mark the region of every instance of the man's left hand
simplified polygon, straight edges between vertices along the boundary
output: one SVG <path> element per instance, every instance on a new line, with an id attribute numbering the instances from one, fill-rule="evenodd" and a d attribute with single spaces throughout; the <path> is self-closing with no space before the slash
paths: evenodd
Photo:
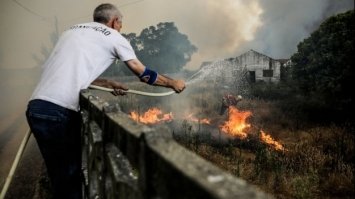
<path id="1" fill-rule="evenodd" d="M 95 79 L 91 84 L 98 86 L 114 89 L 113 93 L 112 91 L 111 93 L 116 96 L 119 95 L 124 95 L 127 93 L 124 91 L 128 90 L 128 87 L 125 85 L 119 82 L 113 80 L 102 78 L 97 78 L 99 79 Z"/>
<path id="2" fill-rule="evenodd" d="M 121 95 L 126 95 L 126 93 L 125 91 L 129 90 L 128 89 L 128 87 L 122 83 L 112 80 L 109 80 L 108 83 L 108 87 L 113 89 L 115 90 L 111 93 L 116 96 Z"/>

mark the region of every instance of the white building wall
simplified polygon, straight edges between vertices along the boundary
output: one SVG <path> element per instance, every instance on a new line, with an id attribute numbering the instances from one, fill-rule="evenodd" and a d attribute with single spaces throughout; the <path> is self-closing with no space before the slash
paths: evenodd
<path id="1" fill-rule="evenodd" d="M 246 67 L 248 71 L 255 71 L 255 81 L 278 82 L 280 79 L 281 64 L 280 62 L 260 53 L 257 52 L 253 50 L 251 50 L 235 58 L 236 64 L 242 67 Z M 264 77 L 263 74 L 263 70 L 273 70 L 273 77 Z"/>
<path id="2" fill-rule="evenodd" d="M 205 78 L 215 82 L 223 79 L 227 82 L 232 82 L 236 79 L 235 75 L 243 71 L 248 71 L 255 72 L 255 81 L 275 82 L 279 82 L 280 80 L 281 66 L 281 62 L 264 55 L 253 50 L 251 50 L 235 58 L 228 59 L 205 63 L 201 66 L 201 70 L 203 68 L 211 70 L 211 74 Z M 263 70 L 272 70 L 273 72 L 272 77 L 264 77 Z"/>

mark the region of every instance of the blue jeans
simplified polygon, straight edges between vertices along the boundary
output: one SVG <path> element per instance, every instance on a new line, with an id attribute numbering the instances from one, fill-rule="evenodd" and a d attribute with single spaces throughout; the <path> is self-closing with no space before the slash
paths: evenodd
<path id="1" fill-rule="evenodd" d="M 81 186 L 81 130 L 81 116 L 79 112 L 73 111 L 43 100 L 31 100 L 28 105 L 26 115 L 30 128 L 36 139 L 40 150 L 45 162 L 50 180 L 52 185 L 54 198 L 69 199 L 80 198 L 82 197 Z"/>

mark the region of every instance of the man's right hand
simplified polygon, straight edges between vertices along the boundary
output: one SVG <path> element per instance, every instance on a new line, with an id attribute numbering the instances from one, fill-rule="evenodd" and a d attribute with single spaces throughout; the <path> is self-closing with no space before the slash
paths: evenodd
<path id="1" fill-rule="evenodd" d="M 172 86 L 171 84 L 173 90 L 175 90 L 175 92 L 179 93 L 181 92 L 186 88 L 185 83 L 183 80 L 173 80 Z"/>
<path id="2" fill-rule="evenodd" d="M 158 73 L 157 78 L 153 85 L 167 87 L 172 89 L 177 93 L 178 93 L 182 92 L 185 88 L 186 86 L 184 81 L 182 80 L 175 80 L 171 78 L 164 75 L 159 74 Z M 137 59 L 133 59 L 125 62 L 126 64 L 132 72 L 138 76 L 139 76 L 144 72 L 145 68 L 145 66 Z"/>

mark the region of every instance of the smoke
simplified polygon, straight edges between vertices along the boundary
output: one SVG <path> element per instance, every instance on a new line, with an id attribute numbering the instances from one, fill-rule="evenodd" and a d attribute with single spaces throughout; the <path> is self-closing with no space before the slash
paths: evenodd
<path id="1" fill-rule="evenodd" d="M 191 33 L 191 38 L 192 42 L 196 42 L 196 46 L 201 50 L 195 55 L 195 62 L 190 63 L 191 67 L 198 65 L 197 60 L 200 62 L 206 61 L 210 61 L 223 58 L 233 55 L 235 51 L 241 44 L 254 39 L 254 34 L 257 28 L 261 26 L 260 16 L 262 12 L 262 10 L 256 1 L 228 0 L 224 0 L 222 1 L 209 1 L 207 4 L 207 8 L 204 12 L 204 17 L 197 19 L 198 20 L 202 20 L 196 22 L 198 28 L 194 28 L 195 32 Z"/>
<path id="2" fill-rule="evenodd" d="M 192 44 L 198 47 L 198 52 L 194 54 L 186 69 L 198 69 L 202 62 L 218 60 L 231 57 L 235 57 L 251 49 L 258 51 L 274 58 L 289 58 L 297 49 L 297 44 L 309 35 L 329 16 L 354 8 L 354 0 L 265 0 L 221 0 L 217 1 L 211 0 L 147 0 L 137 1 L 123 0 L 121 1 L 110 1 L 119 7 L 124 16 L 123 32 L 128 33 L 132 32 L 139 33 L 143 28 L 163 22 L 171 21 L 175 23 L 180 32 L 187 35 Z M 0 68 L 14 69 L 33 68 L 40 65 L 34 57 L 43 56 L 43 49 L 51 50 L 54 33 L 61 32 L 73 24 L 91 21 L 92 10 L 101 2 L 97 1 L 89 1 L 84 4 L 80 1 L 51 1 L 35 0 L 30 2 L 22 1 L 18 4 L 11 1 L 0 1 L 0 11 L 2 28 L 0 30 Z M 1 73 L 7 73 L 6 69 Z"/>
<path id="3" fill-rule="evenodd" d="M 217 59 L 223 58 L 233 53 L 240 43 L 253 39 L 253 33 L 260 24 L 258 17 L 261 13 L 261 9 L 258 5 L 257 0 L 244 1 L 242 0 L 224 0 L 216 1 L 196 0 L 192 1 L 188 0 L 181 0 L 177 1 L 171 0 L 156 0 L 152 1 L 145 1 L 130 7 L 125 7 L 121 9 L 124 16 L 124 23 L 123 32 L 138 32 L 150 25 L 155 25 L 160 22 L 171 21 L 175 23 L 180 32 L 187 35 L 192 44 L 198 47 L 198 52 L 193 55 L 192 60 L 187 67 L 194 68 L 198 68 L 203 61 L 211 61 Z M 137 16 L 137 10 L 140 10 Z"/>
<path id="4" fill-rule="evenodd" d="M 275 58 L 289 58 L 296 50 L 297 44 L 318 27 L 320 23 L 330 16 L 354 8 L 354 0 L 236 0 L 221 0 L 217 1 L 211 0 L 147 0 L 135 1 L 129 0 L 113 1 L 107 0 L 119 7 L 124 16 L 123 23 L 123 33 L 139 32 L 146 27 L 163 22 L 174 22 L 180 31 L 188 36 L 189 40 L 200 49 L 193 56 L 191 62 L 187 64 L 187 69 L 197 69 L 203 61 L 210 61 L 237 56 L 251 48 Z M 40 54 L 41 46 L 51 46 L 51 34 L 56 28 L 56 22 L 60 33 L 73 24 L 92 21 L 92 11 L 102 1 L 71 1 L 67 0 L 61 1 L 53 1 L 33 0 L 29 2 L 25 1 L 0 1 L 1 28 L 0 47 L 3 53 L 0 63 L 0 68 L 32 68 L 39 65 L 33 58 L 32 54 Z"/>
<path id="5" fill-rule="evenodd" d="M 138 33 L 143 29 L 151 25 L 169 21 L 174 22 L 178 28 L 180 32 L 187 35 L 192 44 L 198 47 L 198 52 L 194 54 L 186 69 L 198 69 L 202 62 L 218 60 L 231 57 L 235 57 L 251 49 L 258 51 L 274 58 L 289 58 L 297 49 L 297 44 L 305 38 L 318 27 L 320 23 L 330 16 L 354 8 L 354 0 L 265 0 L 221 0 L 217 1 L 211 0 L 147 0 L 137 1 L 124 0 L 120 1 L 107 1 L 117 5 L 123 14 L 123 33 L 129 33 L 133 32 Z M 0 16 L 2 27 L 0 31 L 0 68 L 14 69 L 33 68 L 40 65 L 35 57 L 42 56 L 44 48 L 50 49 L 53 45 L 53 32 L 61 32 L 73 24 L 91 21 L 91 13 L 100 1 L 73 1 L 52 1 L 34 0 L 30 2 L 24 1 L 15 2 L 9 1 L 0 1 Z M 7 73 L 4 69 L 1 73 Z"/>
<path id="6" fill-rule="evenodd" d="M 225 0 L 221 1 L 207 1 L 205 9 L 201 9 L 204 13 L 205 17 L 199 17 L 191 21 L 180 24 L 183 27 L 187 26 L 186 30 L 193 43 L 199 48 L 199 52 L 195 54 L 188 66 L 192 68 L 196 67 L 204 61 L 208 61 L 223 58 L 235 57 L 251 49 L 255 50 L 274 58 L 289 58 L 297 49 L 297 44 L 310 35 L 327 18 L 331 16 L 354 8 L 354 1 L 350 0 L 289 0 L 268 0 L 240 1 Z"/>
<path id="7" fill-rule="evenodd" d="M 310 35 L 313 31 L 317 29 L 322 22 L 327 18 L 331 16 L 354 8 L 354 2 L 351 0 L 311 0 L 313 1 L 305 0 L 298 0 L 294 1 L 290 0 L 259 0 L 259 4 L 263 11 L 262 15 L 260 16 L 262 25 L 255 33 L 255 39 L 249 42 L 242 44 L 236 51 L 236 53 L 240 53 L 248 49 L 254 49 L 274 58 L 289 58 L 297 49 L 297 44 Z"/>
<path id="8" fill-rule="evenodd" d="M 258 51 L 274 58 L 288 58 L 296 51 L 298 43 L 308 36 L 329 16 L 352 9 L 355 6 L 352 0 L 266 0 L 251 0 L 247 1 L 239 0 L 224 0 L 216 1 L 196 0 L 192 1 L 186 0 L 175 1 L 171 0 L 156 0 L 152 1 L 145 1 L 130 7 L 123 7 L 122 11 L 128 21 L 124 27 L 124 31 L 129 32 L 139 32 L 149 25 L 154 25 L 163 21 L 174 21 L 180 32 L 187 35 L 191 42 L 198 47 L 198 52 L 193 55 L 191 61 L 187 66 L 188 69 L 198 69 L 202 62 L 238 56 L 240 54 L 251 49 Z M 140 10 L 137 16 L 137 10 Z"/>

